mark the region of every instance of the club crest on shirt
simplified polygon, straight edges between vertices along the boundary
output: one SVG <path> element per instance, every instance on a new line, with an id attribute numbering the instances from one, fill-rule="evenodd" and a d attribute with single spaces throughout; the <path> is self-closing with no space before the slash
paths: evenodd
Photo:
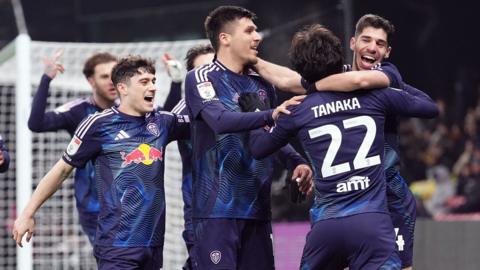
<path id="1" fill-rule="evenodd" d="M 79 148 L 82 143 L 82 141 L 76 136 L 74 136 L 67 147 L 67 149 L 66 151 L 68 155 L 73 155 L 77 152 Z"/>
<path id="2" fill-rule="evenodd" d="M 160 133 L 158 127 L 155 123 L 149 123 L 147 126 L 147 130 L 152 134 L 157 137 L 161 134 Z"/>
<path id="3" fill-rule="evenodd" d="M 217 250 L 215 250 L 210 253 L 210 258 L 211 260 L 214 264 L 218 264 L 220 262 L 221 258 L 221 252 Z"/>
<path id="4" fill-rule="evenodd" d="M 211 83 L 212 82 L 205 82 L 197 84 L 197 88 L 200 96 L 202 99 L 208 100 L 212 100 L 215 96 L 215 91 Z"/>
<path id="5" fill-rule="evenodd" d="M 267 98 L 267 92 L 263 89 L 259 89 L 257 92 L 258 95 L 262 101 L 265 101 Z"/>

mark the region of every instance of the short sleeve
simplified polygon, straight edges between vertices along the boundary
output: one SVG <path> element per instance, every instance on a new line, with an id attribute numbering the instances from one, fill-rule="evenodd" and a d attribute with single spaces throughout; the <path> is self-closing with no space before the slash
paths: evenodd
<path id="1" fill-rule="evenodd" d="M 75 132 L 75 133 L 63 154 L 63 160 L 74 167 L 79 167 L 81 168 L 85 166 L 86 162 L 96 157 L 101 150 L 101 138 L 96 131 L 98 124 L 98 114 L 95 114 L 88 117 L 81 122 Z"/>

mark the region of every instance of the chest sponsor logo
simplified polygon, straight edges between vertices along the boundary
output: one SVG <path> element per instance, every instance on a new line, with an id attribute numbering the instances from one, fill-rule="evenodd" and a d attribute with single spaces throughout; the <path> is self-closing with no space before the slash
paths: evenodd
<path id="1" fill-rule="evenodd" d="M 77 136 L 74 136 L 67 147 L 67 151 L 66 149 L 67 154 L 71 156 L 75 154 L 78 150 L 82 142 Z"/>
<path id="2" fill-rule="evenodd" d="M 128 166 L 132 164 L 137 164 L 142 163 L 146 165 L 151 165 L 157 161 L 163 161 L 163 148 L 158 149 L 154 147 L 147 144 L 141 144 L 136 148 L 128 153 L 124 152 L 120 152 L 123 161 L 121 166 L 124 167 Z"/>
<path id="3" fill-rule="evenodd" d="M 352 177 L 347 180 L 348 181 L 341 182 L 337 184 L 337 192 L 340 193 L 352 191 L 363 190 L 368 188 L 369 186 L 370 180 L 368 177 L 360 176 L 352 176 Z"/>
<path id="4" fill-rule="evenodd" d="M 221 258 L 221 252 L 217 250 L 215 250 L 210 253 L 210 258 L 211 260 L 214 264 L 218 264 L 220 262 Z"/>

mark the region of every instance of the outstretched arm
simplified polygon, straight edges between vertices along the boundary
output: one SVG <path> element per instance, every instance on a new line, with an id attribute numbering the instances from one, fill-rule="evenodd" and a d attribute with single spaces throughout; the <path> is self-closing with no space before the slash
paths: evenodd
<path id="1" fill-rule="evenodd" d="M 319 91 L 333 91 L 348 92 L 360 89 L 369 89 L 386 87 L 390 85 L 390 80 L 382 71 L 374 70 L 370 70 L 366 71 L 353 71 L 331 75 L 320 80 L 315 83 L 315 88 Z M 301 76 L 296 72 L 286 67 L 275 64 L 259 58 L 255 67 L 262 77 L 282 90 L 298 94 L 303 94 L 307 92 L 301 83 Z"/>
<path id="2" fill-rule="evenodd" d="M 53 195 L 65 179 L 67 179 L 74 168 L 68 164 L 61 158 L 48 173 L 44 177 L 39 183 L 27 205 L 15 222 L 12 230 L 13 238 L 20 247 L 23 247 L 22 240 L 24 235 L 27 234 L 26 241 L 29 242 L 34 232 L 34 216 L 37 211 L 46 200 Z"/>
<path id="3" fill-rule="evenodd" d="M 306 90 L 302 87 L 301 82 L 301 76 L 296 72 L 286 67 L 282 66 L 266 61 L 262 59 L 258 58 L 258 62 L 255 66 L 255 68 L 260 75 L 265 79 L 278 88 L 284 91 L 290 92 L 296 94 L 305 94 Z"/>
<path id="4" fill-rule="evenodd" d="M 56 63 L 63 53 L 63 49 L 61 49 L 56 52 L 52 58 L 44 58 L 44 74 L 42 77 L 36 93 L 33 99 L 32 107 L 28 122 L 28 126 L 30 130 L 35 132 L 54 131 L 65 127 L 66 125 L 64 117 L 54 112 L 46 112 L 47 101 L 50 83 L 56 76 L 58 72 L 63 73 L 64 69 L 63 64 Z"/>
<path id="5" fill-rule="evenodd" d="M 324 78 L 316 82 L 315 85 L 317 91 L 328 91 L 349 92 L 360 89 L 365 89 L 382 88 L 386 87 L 390 85 L 390 81 L 388 77 L 382 72 L 377 70 L 367 70 L 363 71 L 353 71 L 335 74 Z"/>
<path id="6" fill-rule="evenodd" d="M 387 106 L 386 105 L 387 110 L 393 113 L 409 117 L 432 118 L 438 116 L 439 112 L 437 105 L 427 94 L 409 85 L 405 84 L 403 90 L 393 88 L 389 88 L 377 92 L 379 100 L 379 102 L 386 102 Z"/>

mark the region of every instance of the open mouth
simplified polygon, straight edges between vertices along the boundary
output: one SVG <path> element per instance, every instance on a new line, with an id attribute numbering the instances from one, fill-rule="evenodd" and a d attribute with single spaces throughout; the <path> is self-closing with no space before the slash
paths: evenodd
<path id="1" fill-rule="evenodd" d="M 154 98 L 154 96 L 152 95 L 148 95 L 144 97 L 144 100 L 148 102 L 153 102 Z"/>
<path id="2" fill-rule="evenodd" d="M 366 62 L 370 64 L 374 64 L 376 60 L 374 57 L 370 56 L 363 56 L 361 57 L 362 61 Z"/>
<path id="3" fill-rule="evenodd" d="M 143 100 L 145 100 L 147 102 L 153 102 L 153 100 L 155 97 L 155 92 L 148 91 L 150 92 L 147 92 L 143 98 Z"/>

